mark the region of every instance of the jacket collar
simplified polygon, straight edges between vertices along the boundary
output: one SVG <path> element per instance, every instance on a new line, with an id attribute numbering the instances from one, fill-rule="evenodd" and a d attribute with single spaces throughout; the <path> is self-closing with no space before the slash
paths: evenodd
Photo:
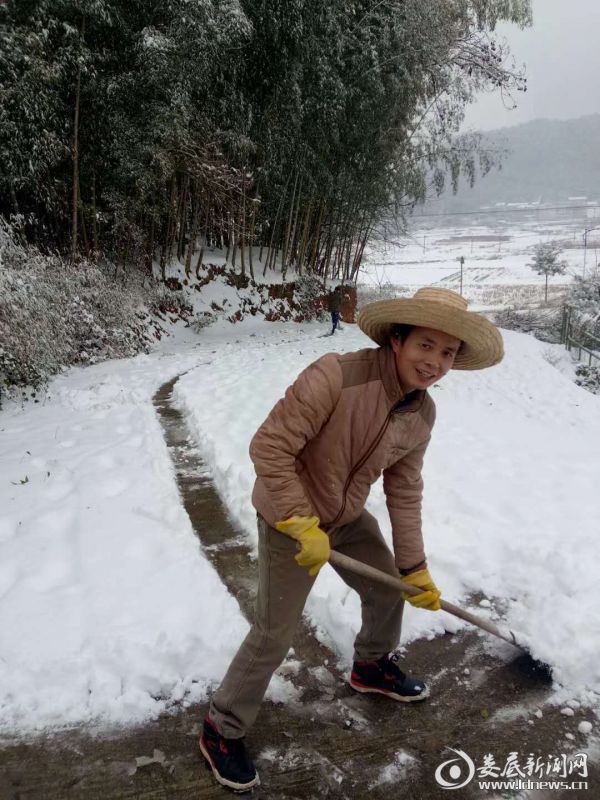
<path id="1" fill-rule="evenodd" d="M 399 406 L 398 410 L 404 412 L 415 411 L 421 408 L 425 399 L 426 394 L 426 390 L 415 390 L 405 395 L 403 391 L 398 377 L 395 360 L 394 353 L 391 346 L 387 345 L 377 349 L 379 363 L 380 373 L 383 385 L 392 407 Z"/>

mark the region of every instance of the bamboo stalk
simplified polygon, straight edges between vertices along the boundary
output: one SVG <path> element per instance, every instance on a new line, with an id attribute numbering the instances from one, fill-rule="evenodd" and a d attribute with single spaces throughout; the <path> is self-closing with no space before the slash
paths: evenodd
<path id="1" fill-rule="evenodd" d="M 353 266 L 352 277 L 352 281 L 355 282 L 357 274 L 359 270 L 363 255 L 365 247 L 371 232 L 372 228 L 372 223 L 373 222 L 369 221 L 366 226 L 365 230 L 360 247 L 355 258 L 355 262 Z"/>
<path id="2" fill-rule="evenodd" d="M 189 175 L 184 174 L 181 181 L 176 219 L 179 224 L 179 234 L 177 237 L 177 251 L 176 253 L 177 259 L 180 263 L 183 252 L 183 243 L 186 227 L 186 211 L 189 179 Z"/>
<path id="3" fill-rule="evenodd" d="M 282 254 L 282 275 L 285 280 L 287 257 L 289 238 L 292 223 L 296 192 L 299 174 L 297 170 L 294 184 L 288 219 L 284 239 Z"/>
<path id="4" fill-rule="evenodd" d="M 76 85 L 75 107 L 74 114 L 74 124 L 73 147 L 72 152 L 73 166 L 72 209 L 71 252 L 72 262 L 76 260 L 78 253 L 78 232 L 79 188 L 79 130 L 81 87 L 81 78 L 82 70 L 80 58 L 78 66 Z M 82 19 L 79 39 L 80 51 L 85 29 L 85 15 Z"/>
<path id="5" fill-rule="evenodd" d="M 302 269 L 308 242 L 308 238 L 310 225 L 310 221 L 312 216 L 312 196 L 305 211 L 305 216 L 298 254 L 297 261 L 297 269 L 298 275 L 302 275 Z"/>
<path id="6" fill-rule="evenodd" d="M 185 275 L 189 278 L 191 274 L 191 264 L 193 252 L 201 223 L 201 214 L 199 198 L 197 192 L 197 188 L 193 183 L 192 189 L 196 191 L 192 191 L 192 227 L 185 262 Z"/>
<path id="7" fill-rule="evenodd" d="M 318 220 L 314 234 L 314 240 L 309 265 L 312 271 L 316 271 L 316 265 L 320 239 L 321 235 L 321 229 L 325 208 L 325 201 L 321 200 Z"/>
<path id="8" fill-rule="evenodd" d="M 246 195 L 245 188 L 245 179 L 242 184 L 242 195 L 241 218 L 240 234 L 241 240 L 241 274 L 245 276 L 245 256 L 244 252 L 245 248 L 245 227 L 246 223 L 245 200 Z M 245 176 L 245 169 L 244 174 Z"/>
<path id="9" fill-rule="evenodd" d="M 274 266 L 273 247 L 281 213 L 290 179 L 290 175 L 288 175 L 285 185 L 281 194 L 275 218 L 271 232 L 271 234 L 267 257 L 263 271 L 263 278 L 265 275 L 267 270 L 272 263 Z"/>
<path id="10" fill-rule="evenodd" d="M 161 251 L 161 257 L 160 261 L 161 275 L 163 282 L 166 280 L 166 265 L 167 261 L 170 256 L 171 230 L 171 223 L 173 208 L 175 202 L 176 182 L 176 177 L 174 173 L 171 179 L 171 188 L 167 218 L 165 234 Z"/>
<path id="11" fill-rule="evenodd" d="M 250 274 L 252 279 L 254 279 L 253 258 L 253 248 L 255 227 L 256 209 L 256 204 L 253 200 L 252 205 L 250 230 L 249 239 L 249 268 Z"/>
<path id="12" fill-rule="evenodd" d="M 154 252 L 155 230 L 155 219 L 153 214 L 150 220 L 150 229 L 148 241 L 147 256 L 147 267 L 151 275 L 152 274 L 153 258 Z"/>
<path id="13" fill-rule="evenodd" d="M 89 259 L 90 254 L 89 239 L 88 241 L 87 231 L 85 223 L 84 210 L 82 201 L 79 175 L 78 173 L 77 178 L 78 214 L 79 212 L 81 234 L 86 255 Z"/>
<path id="14" fill-rule="evenodd" d="M 98 246 L 98 235 L 97 218 L 96 195 L 96 177 L 95 170 L 92 174 L 92 227 L 93 249 L 95 254 L 97 254 L 99 249 Z"/>
<path id="15" fill-rule="evenodd" d="M 296 263 L 296 232 L 301 203 L 303 179 L 301 175 L 300 185 L 298 189 L 294 219 L 289 246 L 288 255 L 288 261 L 291 266 Z M 287 270 L 287 263 L 286 268 Z"/>

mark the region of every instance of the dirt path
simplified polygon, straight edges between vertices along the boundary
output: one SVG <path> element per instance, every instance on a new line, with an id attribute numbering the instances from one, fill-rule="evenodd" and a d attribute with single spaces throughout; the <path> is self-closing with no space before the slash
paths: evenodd
<path id="1" fill-rule="evenodd" d="M 252 795 L 258 800 L 309 800 L 323 798 L 389 800 L 389 796 L 409 800 L 459 797 L 464 799 L 510 797 L 560 800 L 579 796 L 600 797 L 597 765 L 589 764 L 588 790 L 577 791 L 548 790 L 528 795 L 479 789 L 476 779 L 453 793 L 440 788 L 434 778 L 437 766 L 454 755 L 445 749 L 451 747 L 465 751 L 479 767 L 488 752 L 502 768 L 510 752 L 517 751 L 522 767 L 529 753 L 546 756 L 579 751 L 586 744 L 576 725 L 587 716 L 581 710 L 568 718 L 546 704 L 550 688 L 544 676 L 531 671 L 525 660 L 504 664 L 487 654 L 478 635 L 464 634 L 417 642 L 407 649 L 406 658 L 412 672 L 429 681 L 433 695 L 427 703 L 411 706 L 353 693 L 335 666 L 337 660 L 304 625 L 299 631 L 293 646 L 301 669 L 286 676 L 297 688 L 297 699 L 282 705 L 265 702 L 248 742 L 264 782 Z M 196 800 L 231 796 L 215 784 L 199 757 L 196 743 L 205 707 L 182 708 L 142 727 L 98 733 L 78 729 L 19 742 L 4 742 L 0 755 L 0 800 Z M 246 615 L 250 616 L 255 587 L 255 568 L 244 539 L 228 519 L 180 414 L 169 404 L 174 380 L 158 391 L 155 401 L 175 468 L 182 499 L 205 552 Z M 564 733 L 571 732 L 575 738 L 567 741 Z M 533 715 L 541 708 L 542 718 Z"/>

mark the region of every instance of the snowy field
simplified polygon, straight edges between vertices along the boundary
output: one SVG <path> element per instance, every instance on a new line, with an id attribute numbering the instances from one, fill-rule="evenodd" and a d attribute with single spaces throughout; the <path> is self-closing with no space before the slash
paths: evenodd
<path id="1" fill-rule="evenodd" d="M 255 544 L 255 516 L 249 500 L 254 473 L 247 452 L 252 434 L 298 371 L 324 352 L 358 349 L 371 342 L 349 324 L 333 339 L 321 337 L 326 325 L 269 323 L 251 319 L 234 327 L 221 321 L 198 336 L 184 330 L 152 355 L 72 370 L 52 381 L 50 398 L 38 405 L 0 410 L 0 717 L 4 733 L 97 720 L 108 723 L 140 721 L 179 701 L 201 701 L 221 677 L 247 628 L 236 604 L 204 558 L 179 499 L 172 468 L 151 399 L 162 382 L 185 371 L 176 388 L 176 403 L 183 409 L 233 519 Z M 573 698 L 596 706 L 600 688 L 600 617 L 599 501 L 596 482 L 600 464 L 600 399 L 573 384 L 565 351 L 520 334 L 506 332 L 506 361 L 482 373 L 452 373 L 431 391 L 438 407 L 438 419 L 425 467 L 424 531 L 432 572 L 446 599 L 461 603 L 476 591 L 486 598 L 478 612 L 496 619 L 499 612 L 538 657 L 554 666 L 557 702 Z M 359 617 L 358 599 L 329 568 L 323 569 L 306 610 L 324 640 L 336 648 L 343 666 L 348 666 Z M 407 608 L 403 641 L 457 630 L 454 617 Z M 374 486 L 368 506 L 390 536 L 381 484 Z M 513 648 L 485 639 L 499 658 L 510 658 Z M 276 697 L 286 697 L 283 676 L 272 687 Z"/>
<path id="2" fill-rule="evenodd" d="M 543 298 L 544 277 L 534 273 L 528 265 L 532 261 L 535 247 L 538 243 L 555 242 L 563 252 L 561 256 L 568 264 L 565 274 L 551 277 L 549 287 L 563 287 L 571 281 L 573 275 L 597 271 L 600 246 L 600 221 L 587 215 L 585 209 L 532 211 L 521 213 L 507 211 L 482 214 L 414 216 L 406 235 L 387 233 L 385 239 L 372 244 L 368 249 L 359 281 L 367 286 L 374 287 L 389 283 L 404 287 L 406 293 L 411 293 L 420 286 L 436 283 L 457 290 L 460 283 L 460 258 L 464 256 L 463 277 L 463 294 L 480 307 L 494 307 L 498 287 L 503 288 L 503 303 L 514 299 L 526 302 L 540 302 Z M 589 228 L 585 255 L 583 245 L 583 232 Z"/>

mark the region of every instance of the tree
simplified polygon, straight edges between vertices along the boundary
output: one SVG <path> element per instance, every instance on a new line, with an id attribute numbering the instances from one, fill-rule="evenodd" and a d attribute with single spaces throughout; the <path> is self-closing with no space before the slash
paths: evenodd
<path id="1" fill-rule="evenodd" d="M 568 304 L 575 309 L 578 313 L 592 321 L 597 326 L 598 334 L 600 336 L 600 272 L 597 268 L 585 277 L 575 275 L 569 290 Z"/>
<path id="2" fill-rule="evenodd" d="M 600 340 L 600 272 L 597 267 L 592 273 L 584 277 L 575 275 L 569 289 L 567 300 L 568 309 L 573 312 L 570 316 L 570 326 L 575 332 L 575 338 L 592 349 L 599 350 Z"/>
<path id="3" fill-rule="evenodd" d="M 524 78 L 492 36 L 497 23 L 507 19 L 522 26 L 530 23 L 530 0 L 257 0 L 165 0 L 160 3 L 130 0 L 8 0 L 0 5 L 0 215 L 20 214 L 28 236 L 47 248 L 94 256 L 104 253 L 122 262 L 180 259 L 188 274 L 202 265 L 202 242 L 223 247 L 246 269 L 245 250 L 255 244 L 267 250 L 263 273 L 281 256 L 282 267 L 315 272 L 323 279 L 355 280 L 366 243 L 376 225 L 384 216 L 401 215 L 425 198 L 430 180 L 439 192 L 447 179 L 455 186 L 461 173 L 473 179 L 478 159 L 483 172 L 489 165 L 475 138 L 458 138 L 465 108 L 479 90 L 507 92 L 525 90 Z"/>
<path id="4" fill-rule="evenodd" d="M 547 303 L 548 291 L 548 281 L 550 276 L 564 273 L 568 265 L 566 261 L 558 259 L 561 254 L 560 248 L 553 243 L 539 243 L 535 248 L 533 261 L 528 264 L 533 271 L 545 275 L 545 303 Z"/>

